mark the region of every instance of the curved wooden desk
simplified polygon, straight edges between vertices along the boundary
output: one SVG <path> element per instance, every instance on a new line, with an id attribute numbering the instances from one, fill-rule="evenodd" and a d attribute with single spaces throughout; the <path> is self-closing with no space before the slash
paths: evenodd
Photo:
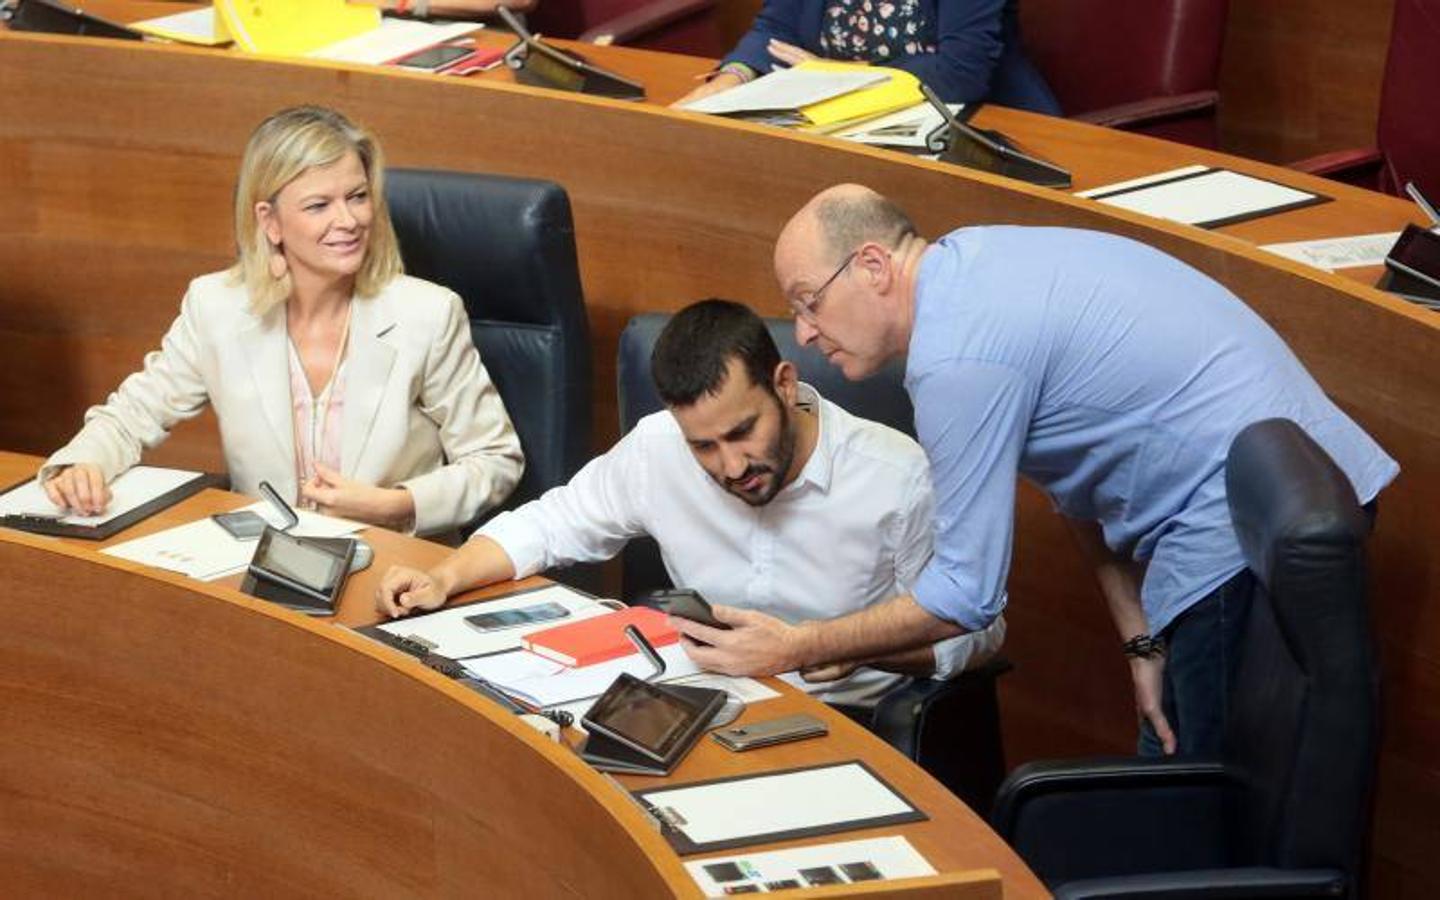
<path id="1" fill-rule="evenodd" d="M 771 275 L 771 243 L 786 218 L 817 189 L 844 180 L 865 182 L 897 199 L 931 235 L 968 223 L 999 222 L 1095 228 L 1136 237 L 1179 257 L 1230 286 L 1282 333 L 1330 393 L 1396 456 L 1405 472 L 1384 498 L 1372 552 L 1374 596 L 1388 700 L 1372 867 L 1376 886 L 1428 892 L 1440 889 L 1432 861 L 1440 849 L 1440 658 L 1440 519 L 1440 394 L 1432 386 L 1440 339 L 1434 316 L 1367 287 L 1376 271 L 1326 274 L 1268 255 L 1254 243 L 1398 229 L 1419 214 L 1400 201 L 1253 163 L 1131 135 L 998 109 L 983 110 L 980 119 L 1072 169 L 1081 188 L 1193 162 L 1220 163 L 1329 194 L 1334 202 L 1209 232 L 1152 220 L 1062 194 L 899 155 L 658 108 L 495 83 L 260 59 L 188 49 L 0 33 L 0 168 L 6 179 L 0 198 L 0 345 L 0 446 L 44 454 L 71 435 L 84 408 L 113 388 L 168 327 L 189 277 L 225 266 L 230 259 L 230 197 L 240 148 L 255 122 L 284 104 L 320 101 L 338 106 L 378 131 L 392 163 L 549 177 L 566 186 L 574 204 L 581 268 L 596 344 L 597 445 L 614 434 L 613 363 L 617 335 L 630 315 L 718 294 L 744 300 L 771 314 L 784 309 Z M 1021 492 L 1011 592 L 1009 651 L 1018 669 L 1003 682 L 1006 737 L 1012 760 L 1131 748 L 1134 728 L 1126 671 L 1098 595 L 1065 530 L 1036 492 Z M 646 82 L 658 102 L 680 95 L 706 62 L 598 46 L 586 50 L 595 60 Z M 213 426 L 183 427 L 153 458 L 218 470 Z"/>
<path id="2" fill-rule="evenodd" d="M 697 897 L 700 893 L 665 840 L 613 783 L 503 710 L 404 656 L 334 624 L 297 615 L 240 593 L 230 584 L 207 584 L 101 555 L 93 544 L 0 530 L 0 622 L 0 716 L 8 724 L 0 750 L 0 788 L 7 812 L 0 820 L 0 878 L 9 897 L 144 892 L 188 895 Z M 944 788 L 862 729 L 797 691 L 746 711 L 757 720 L 800 710 L 827 717 L 833 733 L 825 739 L 736 756 L 704 740 L 668 780 L 685 781 L 861 757 L 931 817 L 925 822 L 845 835 L 905 834 L 941 875 L 887 884 L 878 895 L 850 887 L 823 896 L 955 897 L 994 900 L 1004 897 L 1042 897 L 1045 891 L 998 837 Z M 341 620 L 371 622 L 374 583 L 390 562 L 432 562 L 445 548 L 370 528 L 377 563 L 346 586 Z M 112 543 L 248 502 L 237 495 L 209 490 L 113 539 Z M 0 483 L 34 472 L 34 458 L 0 453 Z M 629 778 L 631 786 L 660 784 L 660 779 Z"/>

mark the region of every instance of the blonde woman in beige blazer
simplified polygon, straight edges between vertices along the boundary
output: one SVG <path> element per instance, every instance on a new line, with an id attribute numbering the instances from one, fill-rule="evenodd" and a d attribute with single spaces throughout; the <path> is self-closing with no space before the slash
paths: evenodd
<path id="1" fill-rule="evenodd" d="M 214 404 L 233 489 L 252 495 L 263 479 L 304 507 L 423 534 L 450 530 L 504 500 L 524 471 L 520 445 L 503 405 L 473 345 L 463 305 L 453 291 L 403 274 L 383 195 L 383 164 L 375 140 L 333 110 L 303 107 L 282 111 L 261 124 L 247 146 L 237 191 L 236 228 L 240 259 L 232 269 L 194 279 L 163 345 L 104 404 L 88 410 L 81 433 L 44 463 L 38 477 L 57 506 L 83 513 L 100 512 L 109 500 L 108 482 L 138 461 L 143 448 L 158 445 L 174 424 Z"/>

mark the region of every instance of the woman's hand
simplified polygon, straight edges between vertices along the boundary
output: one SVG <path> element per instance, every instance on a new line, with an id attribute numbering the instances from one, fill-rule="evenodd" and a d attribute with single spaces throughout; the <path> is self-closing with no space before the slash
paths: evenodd
<path id="1" fill-rule="evenodd" d="M 110 501 L 111 494 L 99 465 L 87 463 L 79 463 L 66 466 L 43 482 L 43 487 L 50 500 L 57 506 L 74 514 L 92 516 L 102 513 Z"/>
<path id="2" fill-rule="evenodd" d="M 743 79 L 738 75 L 732 72 L 719 72 L 671 105 L 673 107 L 679 107 L 736 86 L 743 83 Z"/>
<path id="3" fill-rule="evenodd" d="M 300 486 L 300 500 L 323 514 L 352 519 L 399 530 L 408 530 L 414 520 L 414 501 L 409 491 L 403 488 L 386 489 L 347 478 L 328 466 L 316 464 L 316 477 Z"/>
<path id="4" fill-rule="evenodd" d="M 766 49 L 775 60 L 788 66 L 793 66 L 805 61 L 817 58 L 816 55 L 800 47 L 771 38 Z"/>

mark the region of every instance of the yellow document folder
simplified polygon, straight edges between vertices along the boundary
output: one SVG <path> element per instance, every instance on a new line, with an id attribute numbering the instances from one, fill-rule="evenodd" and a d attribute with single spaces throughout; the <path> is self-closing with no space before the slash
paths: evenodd
<path id="1" fill-rule="evenodd" d="M 809 124 L 804 130 L 826 133 L 872 118 L 907 108 L 924 101 L 917 77 L 903 70 L 869 66 L 859 63 L 840 62 L 815 59 L 800 63 L 796 68 L 821 71 L 848 71 L 857 69 L 884 72 L 889 79 L 872 86 L 853 91 L 803 107 L 801 112 Z"/>
<path id="2" fill-rule="evenodd" d="M 352 5 L 341 0 L 216 0 L 216 6 L 224 25 L 239 47 L 249 52 L 280 56 L 300 56 L 327 45 L 363 34 L 379 27 L 381 18 L 380 9 L 370 6 Z"/>

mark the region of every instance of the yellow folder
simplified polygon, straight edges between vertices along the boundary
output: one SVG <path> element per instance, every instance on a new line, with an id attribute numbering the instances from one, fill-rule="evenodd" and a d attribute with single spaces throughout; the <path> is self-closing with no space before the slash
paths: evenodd
<path id="1" fill-rule="evenodd" d="M 847 71 L 858 67 L 870 71 L 884 72 L 888 77 L 886 81 L 803 107 L 801 111 L 810 124 L 806 131 L 829 132 L 854 123 L 909 107 L 924 101 L 917 77 L 903 70 L 869 66 L 859 63 L 851 63 L 815 59 L 800 63 L 796 68 L 826 71 Z"/>
<path id="2" fill-rule="evenodd" d="M 249 52 L 281 56 L 299 56 L 324 46 L 379 28 L 381 17 L 378 7 L 347 4 L 342 0 L 216 0 L 216 8 L 226 28 L 238 46 Z"/>

